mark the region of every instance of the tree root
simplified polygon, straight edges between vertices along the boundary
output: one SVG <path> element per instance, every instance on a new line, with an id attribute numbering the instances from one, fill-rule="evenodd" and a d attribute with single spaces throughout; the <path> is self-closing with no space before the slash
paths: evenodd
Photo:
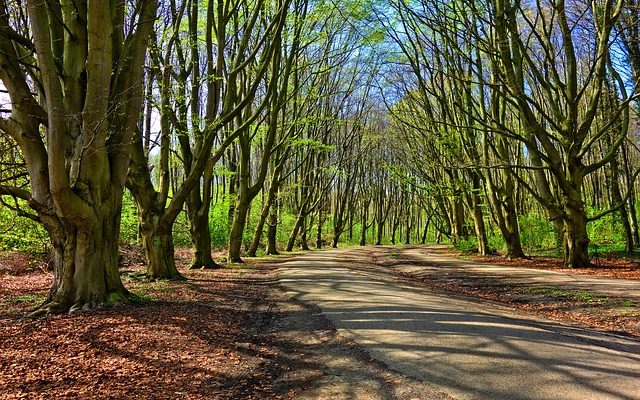
<path id="1" fill-rule="evenodd" d="M 189 280 L 183 275 L 178 273 L 176 276 L 169 277 L 163 276 L 150 276 L 147 274 L 145 275 L 147 280 L 150 282 L 161 281 L 184 281 Z"/>
<path id="2" fill-rule="evenodd" d="M 39 306 L 31 310 L 21 318 L 24 320 L 29 319 L 35 319 L 46 316 L 57 314 L 67 313 L 71 315 L 89 311 L 96 308 L 104 308 L 120 306 L 129 303 L 131 294 L 127 291 L 115 291 L 109 293 L 103 301 L 82 302 L 77 302 L 70 306 L 64 304 L 64 302 L 57 300 L 48 300 Z"/>
<path id="3" fill-rule="evenodd" d="M 204 270 L 211 270 L 220 269 L 223 267 L 222 266 L 215 262 L 211 263 L 193 263 L 189 266 L 188 270 L 199 270 L 197 269 Z"/>
<path id="4" fill-rule="evenodd" d="M 47 300 L 47 301 L 31 310 L 22 317 L 22 320 L 32 319 L 36 319 L 45 316 L 56 314 L 60 314 L 66 312 L 68 307 L 63 305 L 61 302 L 51 300 Z"/>

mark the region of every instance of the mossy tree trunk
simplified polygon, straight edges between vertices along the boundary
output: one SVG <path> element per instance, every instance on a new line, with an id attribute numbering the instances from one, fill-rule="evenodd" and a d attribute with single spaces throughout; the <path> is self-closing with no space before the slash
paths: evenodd
<path id="1" fill-rule="evenodd" d="M 142 77 L 148 37 L 151 31 L 157 5 L 155 1 L 140 2 L 136 6 L 139 11 L 133 29 L 125 34 L 124 27 L 125 9 L 118 1 L 96 2 L 89 7 L 86 0 L 70 3 L 29 0 L 26 5 L 27 21 L 10 21 L 12 14 L 3 9 L 0 21 L 4 31 L 20 25 L 19 32 L 30 32 L 33 39 L 34 59 L 27 65 L 20 62 L 25 44 L 31 42 L 18 35 L 0 35 L 0 78 L 5 86 L 13 104 L 10 117 L 0 117 L 0 131 L 9 135 L 19 144 L 25 159 L 30 181 L 30 192 L 22 190 L 19 196 L 29 202 L 51 238 L 54 264 L 54 278 L 47 300 L 33 315 L 52 312 L 85 310 L 104 303 L 126 301 L 128 293 L 121 282 L 118 269 L 117 254 L 123 191 L 129 159 L 128 147 L 142 107 Z M 35 98 L 30 88 L 34 78 L 35 73 L 40 84 L 39 98 Z"/>

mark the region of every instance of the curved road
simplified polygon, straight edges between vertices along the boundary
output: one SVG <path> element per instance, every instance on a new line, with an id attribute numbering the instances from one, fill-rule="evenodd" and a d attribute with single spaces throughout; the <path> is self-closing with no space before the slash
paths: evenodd
<path id="1" fill-rule="evenodd" d="M 533 400 L 558 399 L 640 399 L 640 344 L 628 340 L 625 347 L 617 343 L 617 351 L 598 344 L 612 342 L 609 336 L 510 315 L 508 310 L 477 301 L 445 295 L 401 281 L 383 270 L 363 263 L 363 249 L 353 250 L 333 250 L 306 254 L 284 264 L 280 271 L 280 282 L 288 294 L 297 299 L 318 305 L 341 333 L 354 340 L 374 358 L 407 377 L 431 383 L 455 399 L 529 399 Z"/>

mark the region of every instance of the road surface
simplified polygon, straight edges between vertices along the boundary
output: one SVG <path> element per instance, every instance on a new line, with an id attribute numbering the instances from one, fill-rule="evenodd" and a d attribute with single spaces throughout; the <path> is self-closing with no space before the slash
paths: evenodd
<path id="1" fill-rule="evenodd" d="M 306 254 L 284 264 L 279 272 L 281 285 L 291 297 L 317 305 L 342 334 L 355 341 L 374 358 L 407 377 L 431 383 L 455 399 L 555 399 L 640 399 L 640 358 L 638 342 L 616 339 L 609 336 L 558 325 L 551 322 L 521 318 L 505 309 L 478 301 L 445 295 L 397 279 L 385 271 L 365 264 L 362 250 L 333 250 Z"/>

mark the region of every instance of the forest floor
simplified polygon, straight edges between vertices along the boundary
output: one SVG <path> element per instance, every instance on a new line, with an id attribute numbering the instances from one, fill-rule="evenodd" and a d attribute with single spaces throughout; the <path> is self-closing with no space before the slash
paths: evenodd
<path id="1" fill-rule="evenodd" d="M 335 328 L 316 308 L 290 299 L 278 287 L 276 269 L 287 257 L 264 259 L 247 259 L 246 264 L 227 266 L 218 270 L 187 270 L 191 252 L 179 249 L 176 254 L 178 267 L 189 280 L 182 282 L 158 281 L 149 283 L 136 277 L 143 271 L 140 254 L 134 247 L 123 250 L 122 277 L 126 287 L 137 296 L 136 301 L 122 307 L 99 309 L 75 315 L 57 315 L 35 320 L 21 320 L 22 315 L 45 300 L 51 277 L 42 262 L 18 253 L 0 254 L 0 399 L 150 398 L 155 399 L 280 399 L 303 398 L 306 390 L 331 382 L 328 394 L 340 386 L 352 387 L 354 382 L 375 381 L 378 388 L 392 388 L 400 382 L 397 374 L 375 363 L 352 342 L 337 335 Z"/>
<path id="2" fill-rule="evenodd" d="M 340 335 L 316 307 L 289 299 L 278 285 L 277 268 L 291 256 L 248 260 L 247 264 L 230 266 L 217 270 L 186 270 L 190 255 L 188 250 L 177 250 L 177 264 L 188 280 L 184 282 L 147 282 L 139 278 L 143 261 L 139 248 L 124 248 L 122 276 L 126 286 L 136 295 L 136 301 L 124 307 L 100 309 L 74 316 L 60 315 L 34 320 L 20 320 L 23 313 L 43 302 L 52 278 L 43 262 L 15 252 L 0 254 L 0 371 L 0 399 L 67 398 L 105 398 L 274 399 L 305 398 L 305 393 L 317 393 L 312 388 L 327 386 L 324 394 L 340 393 L 339 386 L 351 387 L 353 382 L 372 382 L 381 398 L 398 398 L 397 385 L 410 385 L 396 373 L 375 362 L 353 342 Z M 583 290 L 575 291 L 556 288 L 549 284 L 528 287 L 453 270 L 447 274 L 427 272 L 429 264 L 410 252 L 420 247 L 385 247 L 362 251 L 362 261 L 388 270 L 400 279 L 493 302 L 504 303 L 517 310 L 591 328 L 640 337 L 640 300 L 635 298 L 609 297 Z M 636 265 L 617 267 L 577 272 L 638 279 Z M 505 261 L 510 264 L 560 269 L 553 262 Z M 441 252 L 451 255 L 450 250 L 442 248 Z"/>

